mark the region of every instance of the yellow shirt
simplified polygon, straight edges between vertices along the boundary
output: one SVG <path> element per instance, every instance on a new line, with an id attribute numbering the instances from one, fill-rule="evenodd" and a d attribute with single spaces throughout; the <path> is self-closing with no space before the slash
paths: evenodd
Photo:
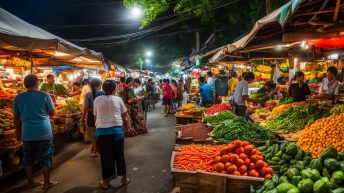
<path id="1" fill-rule="evenodd" d="M 228 95 L 230 95 L 234 93 L 237 85 L 239 82 L 240 81 L 236 78 L 231 78 L 228 82 Z"/>

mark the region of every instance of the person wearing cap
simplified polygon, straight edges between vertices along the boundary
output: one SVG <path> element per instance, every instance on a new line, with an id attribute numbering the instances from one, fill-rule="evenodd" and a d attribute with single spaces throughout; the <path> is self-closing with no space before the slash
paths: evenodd
<path id="1" fill-rule="evenodd" d="M 333 66 L 329 66 L 331 67 L 328 67 L 326 76 L 322 81 L 321 85 L 319 89 L 319 95 L 314 98 L 325 99 L 329 99 L 333 100 L 337 98 L 339 94 L 339 86 L 340 84 L 338 80 L 336 79 L 338 72 L 337 68 Z"/>

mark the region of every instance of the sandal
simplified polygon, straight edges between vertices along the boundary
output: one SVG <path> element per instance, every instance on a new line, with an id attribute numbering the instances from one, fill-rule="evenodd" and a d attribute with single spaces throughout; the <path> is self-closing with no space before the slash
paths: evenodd
<path id="1" fill-rule="evenodd" d="M 109 189 L 110 185 L 109 187 L 109 183 L 108 185 L 104 184 L 104 181 L 103 180 L 99 180 L 99 184 L 100 188 L 102 188 L 104 190 Z"/>
<path id="2" fill-rule="evenodd" d="M 44 184 L 43 189 L 43 190 L 47 190 L 53 187 L 58 184 L 60 183 L 53 181 L 52 181 L 50 182 L 48 183 L 50 184 Z"/>

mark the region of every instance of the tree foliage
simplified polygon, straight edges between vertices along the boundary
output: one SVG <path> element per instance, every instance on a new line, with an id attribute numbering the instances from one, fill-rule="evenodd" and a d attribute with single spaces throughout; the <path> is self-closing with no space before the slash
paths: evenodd
<path id="1" fill-rule="evenodd" d="M 182 16 L 186 16 L 190 15 L 198 18 L 205 22 L 213 21 L 216 17 L 217 10 L 222 7 L 226 12 L 228 24 L 234 24 L 243 19 L 243 15 L 247 19 L 246 22 L 248 25 L 252 25 L 256 20 L 270 12 L 276 9 L 289 1 L 290 0 L 220 0 L 123 0 L 124 4 L 127 8 L 136 5 L 140 5 L 144 10 L 145 17 L 142 21 L 142 25 L 141 28 L 146 27 L 153 21 L 161 14 L 169 10 L 173 10 L 173 12 L 177 14 Z"/>

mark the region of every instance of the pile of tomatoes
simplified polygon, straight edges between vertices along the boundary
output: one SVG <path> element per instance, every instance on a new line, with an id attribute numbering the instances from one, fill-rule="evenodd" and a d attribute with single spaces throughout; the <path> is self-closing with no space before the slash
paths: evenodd
<path id="1" fill-rule="evenodd" d="M 229 105 L 225 104 L 215 104 L 206 110 L 206 114 L 211 115 L 225 111 L 231 111 L 231 107 Z"/>

